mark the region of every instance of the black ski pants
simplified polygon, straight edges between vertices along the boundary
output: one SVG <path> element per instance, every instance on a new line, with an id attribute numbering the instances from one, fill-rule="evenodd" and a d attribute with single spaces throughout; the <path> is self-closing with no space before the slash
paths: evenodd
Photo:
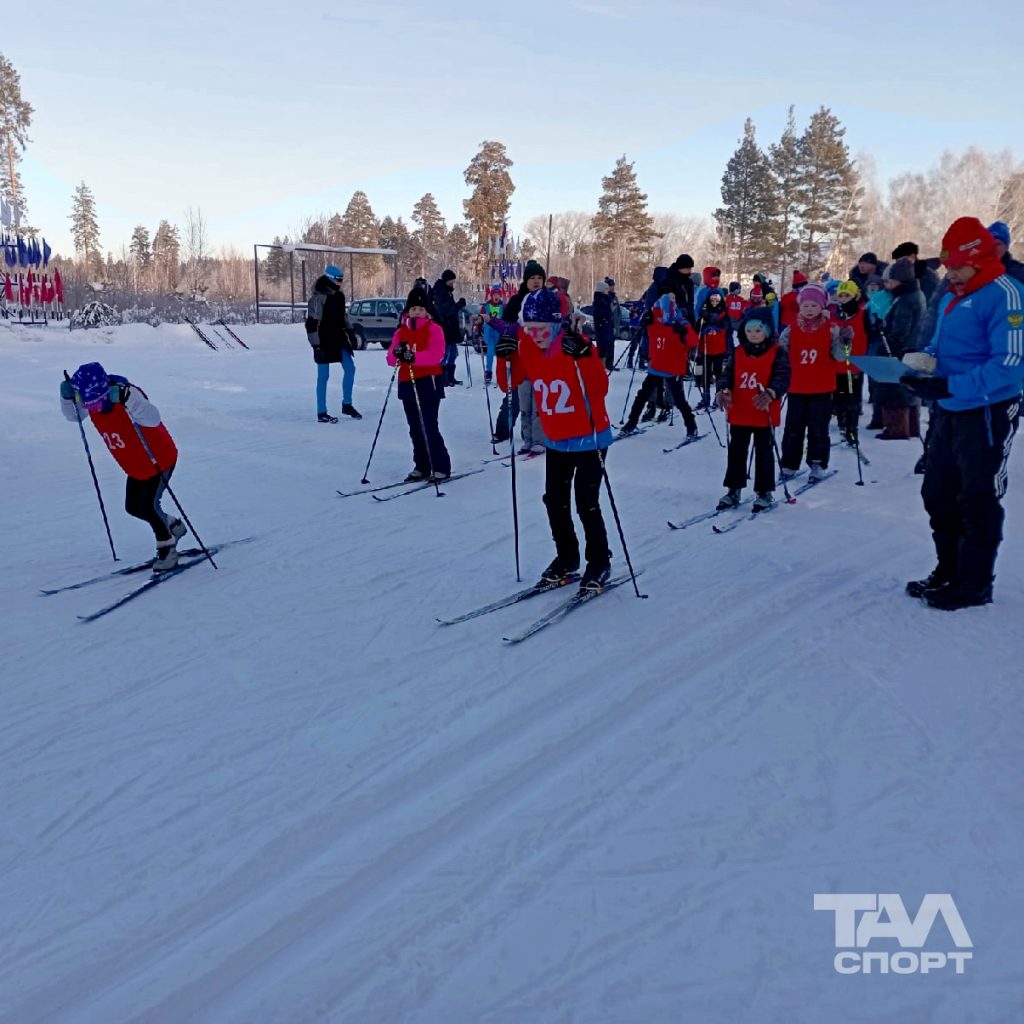
<path id="1" fill-rule="evenodd" d="M 840 430 L 845 436 L 857 432 L 862 409 L 863 387 L 863 374 L 849 374 L 843 373 L 837 375 L 836 384 L 836 389 L 833 395 L 833 410 Z"/>
<path id="2" fill-rule="evenodd" d="M 664 377 L 648 372 L 635 398 L 625 425 L 627 429 L 634 429 L 638 424 L 643 407 L 659 388 L 663 384 L 671 395 L 672 399 L 683 418 L 688 432 L 696 431 L 696 422 L 692 411 L 685 398 L 680 378 L 676 377 Z"/>
<path id="3" fill-rule="evenodd" d="M 606 529 L 600 506 L 600 492 L 603 462 L 606 452 L 596 451 L 564 452 L 548 448 L 546 454 L 544 503 L 546 507 L 557 556 L 564 561 L 577 562 L 580 554 L 579 545 L 572 518 L 570 504 L 571 494 L 574 483 L 576 510 L 583 527 L 585 540 L 585 557 L 588 565 L 607 565 L 611 558 Z"/>
<path id="4" fill-rule="evenodd" d="M 832 394 L 795 394 L 790 391 L 787 401 L 787 413 L 781 451 L 781 466 L 785 469 L 795 471 L 799 469 L 804 449 L 804 440 L 806 435 L 808 464 L 818 462 L 824 467 L 828 467 L 830 454 L 829 426 L 832 404 Z"/>
<path id="5" fill-rule="evenodd" d="M 160 507 L 160 502 L 174 467 L 145 479 L 126 478 L 125 511 L 130 515 L 151 525 L 157 543 L 166 542 L 172 538 L 167 522 L 167 518 Z"/>
<path id="6" fill-rule="evenodd" d="M 400 382 L 398 394 L 403 404 L 413 448 L 414 466 L 422 474 L 427 475 L 432 471 L 444 474 L 451 473 L 451 460 L 438 424 L 440 402 L 444 396 L 443 375 L 435 375 L 417 379 L 414 386 L 412 382 Z"/>
<path id="7" fill-rule="evenodd" d="M 771 431 L 768 426 L 760 427 L 741 426 L 733 425 L 730 432 L 727 469 L 723 485 L 730 489 L 743 489 L 747 483 L 747 461 L 750 441 L 753 440 L 754 452 L 754 488 L 757 493 L 772 492 L 775 488 L 775 473 L 773 445 Z"/>
<path id="8" fill-rule="evenodd" d="M 929 517 L 940 570 L 968 587 L 984 587 L 992 583 L 997 552 L 1001 541 L 1004 515 L 1001 500 L 1008 486 L 1007 465 L 1011 446 L 1019 421 L 1020 402 L 1019 398 L 968 411 L 951 413 L 936 404 L 932 410 L 921 496 Z"/>

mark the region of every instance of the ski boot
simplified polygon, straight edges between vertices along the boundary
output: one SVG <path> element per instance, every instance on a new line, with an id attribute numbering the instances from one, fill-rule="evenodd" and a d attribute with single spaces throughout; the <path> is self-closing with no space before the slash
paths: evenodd
<path id="1" fill-rule="evenodd" d="M 579 557 L 572 558 L 557 556 L 543 572 L 538 582 L 537 586 L 550 587 L 559 586 L 575 575 L 579 568 Z"/>
<path id="2" fill-rule="evenodd" d="M 414 468 L 406 477 L 404 482 L 409 483 L 414 483 L 423 481 L 427 479 L 427 474 L 418 469 Z"/>
<path id="3" fill-rule="evenodd" d="M 818 482 L 824 478 L 827 471 L 825 466 L 819 462 L 810 463 L 808 478 L 810 482 L 814 483 Z"/>
<path id="4" fill-rule="evenodd" d="M 180 540 L 188 531 L 184 523 L 179 519 L 174 517 L 170 517 L 167 522 L 167 527 L 175 541 Z"/>
<path id="5" fill-rule="evenodd" d="M 740 489 L 729 489 L 725 495 L 720 499 L 717 505 L 717 511 L 723 511 L 738 507 L 741 501 L 741 493 Z"/>
<path id="6" fill-rule="evenodd" d="M 176 549 L 177 539 L 173 537 L 169 541 L 157 542 L 157 554 L 152 566 L 152 572 L 157 573 L 168 572 L 175 568 L 180 557 Z"/>
<path id="7" fill-rule="evenodd" d="M 600 593 L 611 576 L 610 565 L 607 561 L 600 563 L 588 563 L 580 581 L 579 590 L 580 595 L 591 593 Z"/>
<path id="8" fill-rule="evenodd" d="M 954 579 L 953 574 L 944 570 L 941 566 L 937 566 L 925 579 L 907 581 L 905 588 L 906 595 L 916 598 L 923 598 L 927 592 L 934 592 L 948 587 L 952 584 Z"/>
<path id="9" fill-rule="evenodd" d="M 766 492 L 757 492 L 752 507 L 753 513 L 758 513 L 769 510 L 774 507 L 776 503 L 772 492 L 764 491 Z"/>
<path id="10" fill-rule="evenodd" d="M 955 581 L 947 586 L 926 590 L 922 596 L 925 603 L 930 607 L 942 610 L 951 611 L 980 606 L 992 603 L 992 584 L 978 585 L 971 585 Z"/>

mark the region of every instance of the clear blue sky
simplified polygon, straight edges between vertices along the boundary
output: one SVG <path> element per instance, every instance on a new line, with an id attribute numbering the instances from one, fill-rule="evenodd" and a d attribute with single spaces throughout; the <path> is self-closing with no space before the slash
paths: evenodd
<path id="1" fill-rule="evenodd" d="M 21 73 L 24 96 L 36 109 L 23 169 L 32 220 L 59 251 L 70 251 L 69 217 L 73 187 L 84 179 L 96 195 L 104 249 L 116 250 L 138 222 L 154 230 L 161 216 L 180 223 L 188 205 L 202 207 L 214 242 L 248 246 L 293 228 L 306 215 L 343 210 L 354 190 L 365 190 L 377 215 L 406 216 L 422 193 L 433 192 L 450 224 L 461 219 L 462 171 L 484 138 L 502 140 L 514 162 L 513 229 L 536 214 L 595 207 L 601 180 L 623 152 L 633 161 L 653 211 L 708 215 L 718 203 L 721 173 L 749 114 L 764 145 L 778 137 L 789 103 L 796 103 L 799 126 L 822 103 L 845 123 L 851 151 L 873 153 L 882 180 L 909 169 L 926 169 L 945 148 L 1013 149 L 1021 156 L 1022 115 L 1015 50 L 1024 28 L 1021 0 L 860 4 L 781 0 L 769 3 L 578 0 L 484 5 L 456 0 L 434 4 L 401 0 L 269 3 L 262 0 L 73 3 L 46 4 L 47 16 L 6 16 L 0 49 Z"/>

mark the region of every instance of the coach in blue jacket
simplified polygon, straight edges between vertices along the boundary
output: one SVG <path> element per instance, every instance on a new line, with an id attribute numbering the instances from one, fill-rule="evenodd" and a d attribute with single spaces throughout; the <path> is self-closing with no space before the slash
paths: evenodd
<path id="1" fill-rule="evenodd" d="M 995 564 L 1004 516 L 1001 501 L 1007 487 L 1007 462 L 1018 423 L 1024 375 L 1024 284 L 1006 275 L 992 234 L 975 217 L 955 220 L 943 238 L 942 261 L 946 266 L 949 291 L 940 299 L 935 332 L 927 352 L 936 359 L 933 377 L 903 376 L 901 383 L 924 399 L 935 400 L 921 495 L 929 515 L 938 561 L 928 579 L 907 583 L 907 592 L 940 609 L 953 610 L 991 603 Z"/>

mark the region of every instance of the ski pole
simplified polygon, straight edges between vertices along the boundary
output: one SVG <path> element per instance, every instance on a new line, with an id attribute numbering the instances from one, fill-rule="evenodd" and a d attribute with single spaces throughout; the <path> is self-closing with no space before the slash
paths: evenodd
<path id="1" fill-rule="evenodd" d="M 161 470 L 145 438 L 139 425 L 125 407 L 128 417 L 153 466 L 160 476 L 164 487 L 174 502 L 187 526 L 192 533 L 203 553 L 210 562 L 214 569 L 218 568 L 211 554 L 199 536 L 192 523 L 169 483 L 167 471 Z M 148 397 L 142 389 L 138 388 L 144 397 Z"/>
<path id="2" fill-rule="evenodd" d="M 511 415 L 512 368 L 510 359 L 506 359 L 509 412 L 508 418 L 509 422 L 510 465 L 511 469 L 513 519 L 514 533 L 514 548 L 516 567 L 516 574 L 517 582 L 521 582 L 519 535 L 516 469 L 516 460 L 514 432 Z"/>
<path id="3" fill-rule="evenodd" d="M 494 434 L 494 424 L 488 384 L 486 376 L 485 344 L 481 333 L 481 345 L 480 352 L 484 383 L 483 386 L 486 400 L 490 430 L 490 435 L 493 440 Z M 498 452 L 492 439 L 492 454 L 497 456 Z"/>
<path id="4" fill-rule="evenodd" d="M 408 364 L 412 389 L 424 445 L 427 453 L 428 465 L 430 469 L 430 477 L 435 487 L 437 497 L 443 497 L 445 492 L 441 492 L 434 468 L 421 405 L 412 364 Z"/>
<path id="5" fill-rule="evenodd" d="M 849 397 L 849 403 L 847 407 L 847 424 L 849 424 L 850 414 L 850 408 L 854 406 L 854 397 L 852 373 L 849 360 L 850 351 L 848 347 L 846 350 L 846 372 L 848 387 Z M 858 471 L 858 479 L 855 484 L 858 486 L 864 486 L 864 482 L 859 447 L 859 430 L 854 428 L 854 442 L 853 447 L 855 451 Z"/>
<path id="6" fill-rule="evenodd" d="M 626 410 L 628 405 L 632 390 L 636 372 L 636 367 L 639 361 L 639 349 L 631 371 L 630 380 L 625 401 L 624 402 L 622 414 L 620 418 L 620 425 L 625 424 Z"/>
<path id="7" fill-rule="evenodd" d="M 473 386 L 471 366 L 468 353 L 469 345 L 468 339 L 463 342 L 464 352 L 464 358 L 468 382 L 468 388 L 472 388 Z"/>
<path id="8" fill-rule="evenodd" d="M 598 443 L 597 432 L 591 404 L 583 377 L 578 362 L 574 359 L 574 365 L 587 410 L 596 452 L 599 460 L 604 481 L 626 561 L 637 598 L 646 599 L 648 595 L 640 593 L 621 522 L 612 490 L 606 466 L 606 450 L 602 450 L 597 447 Z"/>
<path id="9" fill-rule="evenodd" d="M 85 451 L 105 527 L 109 545 L 115 562 L 119 560 L 116 553 L 102 496 L 84 429 L 78 404 L 73 395 L 72 400 L 75 409 L 76 419 L 80 430 L 80 434 Z M 64 377 L 70 386 L 71 382 L 68 373 L 64 369 Z"/>
<path id="10" fill-rule="evenodd" d="M 775 427 L 772 421 L 770 402 L 766 413 L 776 459 L 779 466 L 780 474 L 780 481 L 782 484 L 787 504 L 796 504 L 796 500 L 789 492 L 786 480 L 782 475 L 783 471 L 781 460 L 781 456 L 778 445 L 775 432 Z M 764 393 L 766 389 L 761 384 L 757 384 L 760 393 Z M 781 403 L 780 405 L 780 416 L 781 414 Z"/>
<path id="11" fill-rule="evenodd" d="M 361 483 L 366 485 L 370 482 L 367 475 L 377 442 L 388 402 L 398 370 L 397 361 L 395 368 L 389 383 L 382 409 L 371 447 L 368 459 Z"/>

